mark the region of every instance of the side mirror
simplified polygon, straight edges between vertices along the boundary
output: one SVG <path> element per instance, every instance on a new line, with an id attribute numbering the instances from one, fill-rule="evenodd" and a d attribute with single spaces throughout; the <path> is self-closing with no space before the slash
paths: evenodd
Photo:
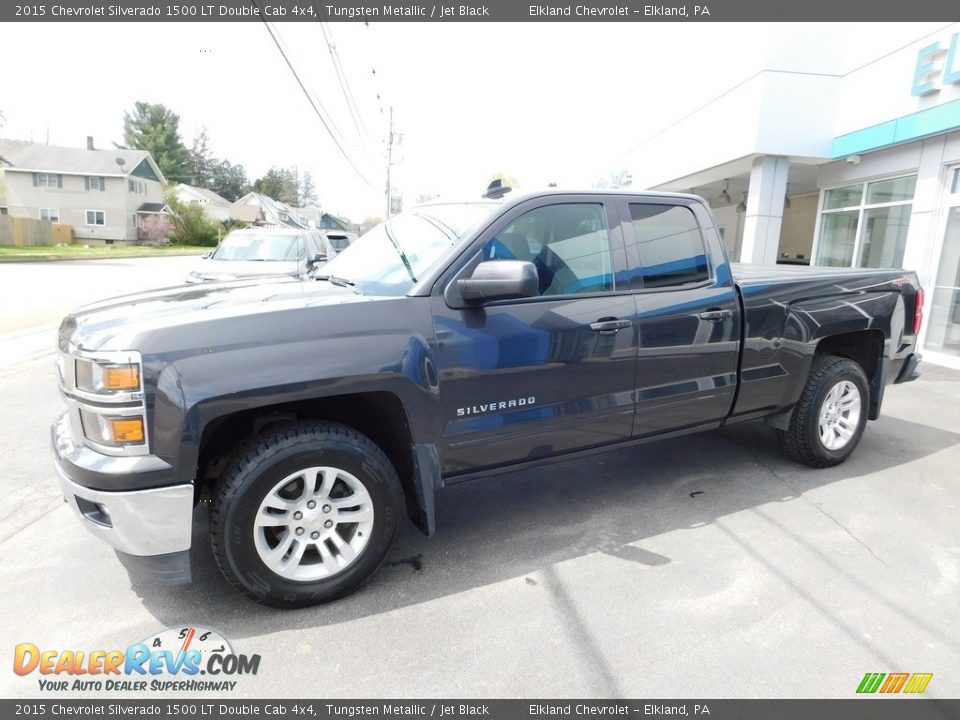
<path id="1" fill-rule="evenodd" d="M 327 261 L 327 255 L 324 253 L 317 253 L 308 260 L 308 266 L 312 267 L 316 265 Z"/>
<path id="2" fill-rule="evenodd" d="M 212 252 L 205 252 L 201 257 L 201 259 L 208 259 L 212 256 Z"/>
<path id="3" fill-rule="evenodd" d="M 456 281 L 457 288 L 462 299 L 470 304 L 481 303 L 494 300 L 524 298 L 537 296 L 539 289 L 539 280 L 536 268 L 532 262 L 512 260 L 484 261 L 477 265 L 470 278 L 463 278 Z"/>

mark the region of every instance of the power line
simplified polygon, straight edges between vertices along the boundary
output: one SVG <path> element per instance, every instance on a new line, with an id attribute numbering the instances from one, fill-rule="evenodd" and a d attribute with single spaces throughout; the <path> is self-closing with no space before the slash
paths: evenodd
<path id="1" fill-rule="evenodd" d="M 276 35 L 268 22 L 264 19 L 264 25 L 285 62 L 314 111 L 343 157 L 364 183 L 374 190 L 374 186 L 360 170 L 347 153 L 335 135 L 330 125 L 318 106 L 320 101 L 315 101 L 307 89 L 286 53 L 278 40 Z M 262 17 L 264 12 L 259 7 L 257 0 L 251 0 L 252 4 L 259 9 Z"/>
<path id="2" fill-rule="evenodd" d="M 374 91 L 378 105 L 378 109 L 380 116 L 384 115 L 384 109 L 380 92 L 376 69 L 375 67 L 371 66 L 371 73 L 373 80 Z M 369 31 L 371 23 L 364 21 L 364 25 L 365 31 Z M 381 116 L 381 122 L 384 119 Z M 366 36 L 366 32 L 362 33 Z"/>
<path id="3" fill-rule="evenodd" d="M 332 32 L 325 22 L 320 21 L 320 27 L 329 51 L 336 74 L 355 128 L 360 139 L 365 144 L 369 134 L 361 116 L 340 58 L 332 39 Z"/>
<path id="4" fill-rule="evenodd" d="M 334 120 L 332 115 L 323 104 L 315 92 L 308 91 L 313 101 L 325 117 L 326 124 L 332 129 L 333 134 L 343 146 L 348 144 L 346 137 L 339 128 Z M 288 58 L 293 56 L 286 44 L 279 30 L 274 23 L 270 23 L 270 27 L 274 29 L 275 40 L 281 47 Z"/>

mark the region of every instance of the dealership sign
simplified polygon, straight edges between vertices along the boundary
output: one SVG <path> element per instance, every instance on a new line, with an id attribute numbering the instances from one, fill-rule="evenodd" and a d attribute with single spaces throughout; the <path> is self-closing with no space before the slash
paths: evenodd
<path id="1" fill-rule="evenodd" d="M 912 96 L 925 96 L 938 93 L 943 86 L 960 83 L 960 33 L 954 33 L 947 44 L 943 44 L 938 41 L 919 50 L 912 83 Z"/>

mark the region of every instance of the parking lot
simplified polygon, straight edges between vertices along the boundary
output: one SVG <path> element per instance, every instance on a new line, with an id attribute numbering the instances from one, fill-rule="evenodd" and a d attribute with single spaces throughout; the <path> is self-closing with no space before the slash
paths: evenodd
<path id="1" fill-rule="evenodd" d="M 357 594 L 333 604 L 292 612 L 261 607 L 236 594 L 219 575 L 204 535 L 206 507 L 196 509 L 193 586 L 163 587 L 130 580 L 110 548 L 84 531 L 59 496 L 49 456 L 48 427 L 61 408 L 52 369 L 55 317 L 70 306 L 106 293 L 177 283 L 190 260 L 174 259 L 0 266 L 0 289 L 6 333 L 0 336 L 0 652 L 0 693 L 5 697 L 38 697 L 37 676 L 19 677 L 11 671 L 12 648 L 19 641 L 62 650 L 124 648 L 167 627 L 199 625 L 220 630 L 240 652 L 262 655 L 259 673 L 240 679 L 235 697 L 852 697 L 865 672 L 933 672 L 926 697 L 957 697 L 960 691 L 960 373 L 933 369 L 920 381 L 888 389 L 882 419 L 870 425 L 855 456 L 839 467 L 818 471 L 795 465 L 779 452 L 772 429 L 752 423 L 451 487 L 440 495 L 438 533 L 429 541 L 407 524 L 378 575 Z"/>

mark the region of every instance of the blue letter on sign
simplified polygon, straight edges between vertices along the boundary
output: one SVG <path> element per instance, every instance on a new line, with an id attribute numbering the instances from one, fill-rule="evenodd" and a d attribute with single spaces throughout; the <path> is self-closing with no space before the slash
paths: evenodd
<path id="1" fill-rule="evenodd" d="M 935 88 L 933 82 L 928 79 L 924 82 L 923 79 L 934 71 L 933 63 L 927 59 L 937 53 L 940 49 L 940 44 L 937 42 L 919 50 L 912 89 L 912 94 L 916 96 L 920 96 L 938 92 L 938 88 Z"/>
<path id="2" fill-rule="evenodd" d="M 958 38 L 960 38 L 960 33 L 955 33 L 951 39 L 943 75 L 943 82 L 946 84 L 960 83 L 960 66 L 958 62 L 957 52 L 958 48 Z"/>

